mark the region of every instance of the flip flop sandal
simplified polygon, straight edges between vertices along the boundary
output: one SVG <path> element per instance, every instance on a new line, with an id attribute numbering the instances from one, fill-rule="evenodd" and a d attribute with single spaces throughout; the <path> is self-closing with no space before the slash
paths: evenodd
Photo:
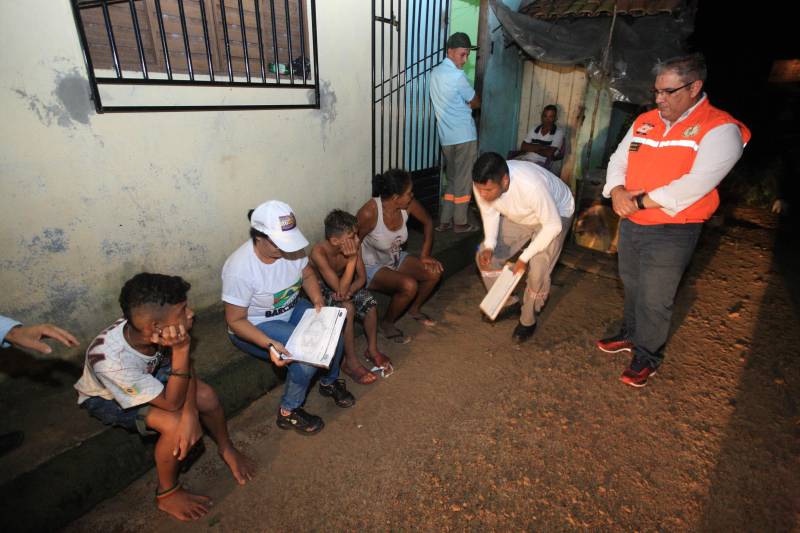
<path id="1" fill-rule="evenodd" d="M 365 359 L 370 362 L 374 365 L 370 372 L 375 373 L 379 373 L 383 378 L 387 378 L 393 374 L 394 370 L 391 362 L 389 361 L 382 366 L 377 365 L 373 358 L 369 357 L 369 350 L 367 350 L 364 355 Z"/>
<path id="2" fill-rule="evenodd" d="M 368 370 L 362 366 L 361 368 L 363 373 L 359 374 L 356 372 L 351 372 L 342 365 L 341 370 L 356 383 L 362 385 L 368 385 L 376 382 L 378 379 L 370 379 L 370 377 L 374 371 L 372 370 Z"/>
<path id="3" fill-rule="evenodd" d="M 443 224 L 440 224 L 434 227 L 434 230 L 438 232 L 444 232 L 452 230 L 454 225 L 447 223 Z"/>
<path id="4" fill-rule="evenodd" d="M 382 332 L 380 333 L 384 338 L 393 342 L 397 344 L 407 344 L 411 341 L 411 337 L 405 336 L 401 330 L 397 329 L 396 332 L 388 335 Z"/>
<path id="5" fill-rule="evenodd" d="M 390 377 L 394 373 L 394 369 L 390 362 L 384 367 L 374 366 L 370 371 L 374 373 L 379 373 L 383 379 Z"/>
<path id="6" fill-rule="evenodd" d="M 455 233 L 468 233 L 477 231 L 479 228 L 476 226 L 472 224 L 468 224 L 464 227 L 459 228 L 457 227 L 453 227 L 454 234 Z"/>
<path id="7" fill-rule="evenodd" d="M 417 315 L 413 315 L 409 314 L 409 317 L 427 327 L 434 327 L 438 323 L 425 313 L 421 312 Z"/>

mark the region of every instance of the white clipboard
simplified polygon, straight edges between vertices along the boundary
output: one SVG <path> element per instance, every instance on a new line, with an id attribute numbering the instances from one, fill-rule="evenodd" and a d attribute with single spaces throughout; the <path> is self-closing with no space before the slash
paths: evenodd
<path id="1" fill-rule="evenodd" d="M 487 315 L 491 320 L 495 320 L 497 316 L 503 308 L 505 303 L 522 277 L 522 273 L 514 274 L 510 266 L 505 264 L 500 275 L 486 295 L 480 305 L 481 311 Z"/>
<path id="2" fill-rule="evenodd" d="M 335 354 L 347 313 L 346 309 L 337 307 L 322 307 L 318 314 L 314 308 L 306 310 L 285 346 L 291 356 L 287 357 L 282 355 L 281 357 L 323 368 L 329 368 Z"/>

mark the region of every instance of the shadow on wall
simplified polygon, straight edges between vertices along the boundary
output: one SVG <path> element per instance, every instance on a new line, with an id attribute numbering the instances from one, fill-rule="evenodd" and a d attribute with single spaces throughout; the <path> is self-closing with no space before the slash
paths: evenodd
<path id="1" fill-rule="evenodd" d="M 763 281 L 768 284 L 759 308 L 754 335 L 749 347 L 745 346 L 740 355 L 746 360 L 735 399 L 731 400 L 735 408 L 721 444 L 700 529 L 714 531 L 732 531 L 746 529 L 768 531 L 791 531 L 797 527 L 800 484 L 798 465 L 800 454 L 800 362 L 797 349 L 800 338 L 796 320 L 800 310 L 800 282 L 795 275 L 800 269 L 800 240 L 791 231 L 787 221 L 778 231 L 771 268 Z M 774 304 L 786 299 L 785 305 Z M 776 346 L 776 339 L 783 339 Z"/>

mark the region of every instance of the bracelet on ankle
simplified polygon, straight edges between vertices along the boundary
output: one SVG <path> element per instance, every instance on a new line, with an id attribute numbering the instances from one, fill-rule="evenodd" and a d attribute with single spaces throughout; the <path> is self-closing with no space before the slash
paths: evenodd
<path id="1" fill-rule="evenodd" d="M 181 484 L 178 480 L 171 488 L 159 492 L 157 488 L 155 494 L 156 498 L 163 498 L 168 496 L 172 494 L 181 488 Z"/>

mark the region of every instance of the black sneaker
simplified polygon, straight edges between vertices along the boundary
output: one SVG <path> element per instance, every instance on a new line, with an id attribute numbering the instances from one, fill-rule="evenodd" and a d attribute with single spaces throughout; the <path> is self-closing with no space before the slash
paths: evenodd
<path id="1" fill-rule="evenodd" d="M 297 408 L 288 415 L 283 415 L 279 407 L 276 421 L 276 425 L 280 428 L 285 430 L 294 429 L 305 435 L 312 435 L 317 433 L 324 428 L 324 421 L 319 417 L 308 413 L 301 408 Z"/>
<path id="2" fill-rule="evenodd" d="M 334 383 L 329 385 L 319 384 L 319 393 L 323 396 L 332 397 L 338 407 L 346 408 L 351 407 L 355 404 L 355 397 L 346 389 L 346 385 L 344 379 L 337 379 Z"/>
<path id="3" fill-rule="evenodd" d="M 512 334 L 512 339 L 517 343 L 521 343 L 527 341 L 534 333 L 536 328 L 536 324 L 529 326 L 525 326 L 520 323 L 518 323 L 514 330 Z"/>

